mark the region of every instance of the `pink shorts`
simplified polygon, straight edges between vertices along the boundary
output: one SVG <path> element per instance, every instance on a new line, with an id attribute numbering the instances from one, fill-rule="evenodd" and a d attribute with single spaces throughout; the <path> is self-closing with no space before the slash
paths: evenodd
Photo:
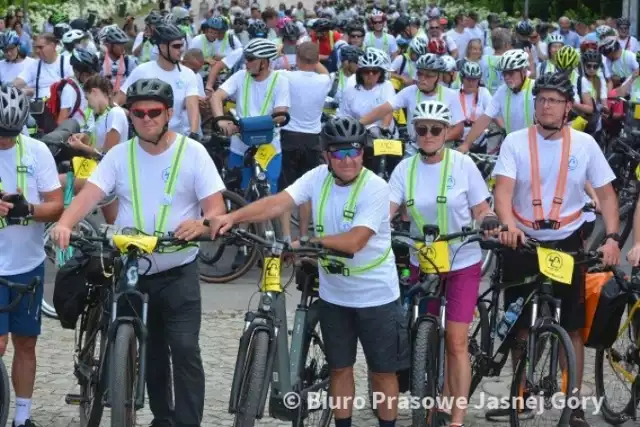
<path id="1" fill-rule="evenodd" d="M 473 320 L 481 277 L 481 262 L 456 271 L 442 274 L 446 291 L 446 319 L 449 321 L 470 324 Z M 419 267 L 411 265 L 411 272 L 410 283 L 416 284 L 419 276 Z M 438 310 L 438 301 L 432 300 L 428 302 L 427 309 L 428 313 L 433 314 L 437 314 Z"/>

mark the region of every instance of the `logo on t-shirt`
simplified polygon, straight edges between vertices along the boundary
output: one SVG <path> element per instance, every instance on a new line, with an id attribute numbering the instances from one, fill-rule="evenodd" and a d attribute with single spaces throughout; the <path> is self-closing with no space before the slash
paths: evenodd
<path id="1" fill-rule="evenodd" d="M 575 156 L 571 155 L 568 162 L 568 170 L 571 171 L 575 170 L 577 168 L 578 164 L 578 162 Z"/>
<path id="2" fill-rule="evenodd" d="M 180 79 L 179 78 L 176 82 L 176 86 L 178 89 L 182 89 L 184 86 L 184 81 Z"/>
<path id="3" fill-rule="evenodd" d="M 455 179 L 450 175 L 447 180 L 447 189 L 452 189 L 455 185 Z"/>
<path id="4" fill-rule="evenodd" d="M 170 166 L 169 168 L 168 166 L 167 168 L 163 170 L 162 174 L 162 178 L 165 183 L 168 181 L 171 170 Z"/>
<path id="5" fill-rule="evenodd" d="M 22 159 L 22 166 L 26 168 L 26 173 L 31 176 L 35 176 L 35 167 L 34 169 L 35 159 L 29 154 L 25 154 Z"/>

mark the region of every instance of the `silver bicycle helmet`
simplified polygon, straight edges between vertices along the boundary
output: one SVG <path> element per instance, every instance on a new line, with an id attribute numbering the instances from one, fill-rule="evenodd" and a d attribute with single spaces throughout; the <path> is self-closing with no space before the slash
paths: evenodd
<path id="1" fill-rule="evenodd" d="M 529 59 L 528 55 L 524 50 L 520 49 L 513 49 L 505 52 L 501 57 L 496 67 L 502 72 L 523 69 L 529 67 Z"/>
<path id="2" fill-rule="evenodd" d="M 378 49 L 372 48 L 368 48 L 363 55 L 359 58 L 358 63 L 358 68 L 380 68 L 386 71 L 389 67 L 389 58 L 387 54 L 383 51 Z"/>
<path id="3" fill-rule="evenodd" d="M 20 90 L 16 88 L 3 85 L 0 88 L 0 135 L 8 137 L 13 137 L 18 135 L 22 130 L 28 118 L 30 110 L 28 97 Z"/>
<path id="4" fill-rule="evenodd" d="M 421 36 L 415 36 L 409 44 L 409 49 L 419 57 L 420 57 L 428 53 L 428 38 Z"/>
<path id="5" fill-rule="evenodd" d="M 453 72 L 457 71 L 457 64 L 455 59 L 449 55 L 442 55 L 441 58 L 443 65 L 443 72 Z"/>
<path id="6" fill-rule="evenodd" d="M 420 70 L 435 71 L 440 72 L 444 70 L 444 64 L 441 58 L 434 54 L 429 53 L 419 57 L 416 63 L 416 69 Z"/>
<path id="7" fill-rule="evenodd" d="M 129 42 L 129 38 L 127 34 L 120 28 L 116 24 L 111 26 L 105 27 L 104 32 L 101 36 L 101 41 L 102 39 L 105 43 L 114 44 L 125 44 Z"/>
<path id="8" fill-rule="evenodd" d="M 67 44 L 74 44 L 81 41 L 85 36 L 85 33 L 79 30 L 70 30 L 65 33 L 62 38 L 62 43 L 66 45 Z"/>
<path id="9" fill-rule="evenodd" d="M 278 55 L 278 50 L 276 44 L 272 41 L 267 39 L 257 38 L 250 41 L 244 48 L 244 53 L 245 57 L 252 57 L 260 59 L 266 59 L 270 60 L 275 59 Z"/>
<path id="10" fill-rule="evenodd" d="M 621 47 L 617 36 L 608 36 L 598 41 L 598 50 L 602 55 L 606 56 L 620 49 Z"/>
<path id="11" fill-rule="evenodd" d="M 561 34 L 555 33 L 548 35 L 547 41 L 547 45 L 550 45 L 555 43 L 559 43 L 563 45 L 565 45 L 564 37 Z"/>
<path id="12" fill-rule="evenodd" d="M 414 122 L 421 120 L 431 120 L 439 122 L 449 126 L 452 119 L 451 113 L 448 107 L 443 103 L 435 101 L 425 101 L 416 105 L 413 115 L 412 122 Z"/>
<path id="13" fill-rule="evenodd" d="M 460 72 L 461 77 L 469 79 L 480 79 L 482 76 L 482 71 L 480 65 L 476 62 L 469 61 L 465 61 L 462 66 Z"/>

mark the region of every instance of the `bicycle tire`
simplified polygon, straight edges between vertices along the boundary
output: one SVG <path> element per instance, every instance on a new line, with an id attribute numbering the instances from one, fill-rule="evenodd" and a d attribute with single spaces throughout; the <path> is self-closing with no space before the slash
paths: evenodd
<path id="1" fill-rule="evenodd" d="M 200 269 L 200 279 L 206 283 L 223 284 L 230 282 L 246 275 L 256 263 L 259 257 L 259 251 L 256 245 L 246 245 L 251 247 L 247 256 L 247 262 L 235 270 L 228 274 L 214 275 L 210 274 L 203 268 Z M 231 191 L 225 190 L 223 193 L 223 198 L 228 199 L 231 203 L 240 208 L 246 206 L 248 203 L 243 197 Z M 214 258 L 216 262 L 221 258 L 224 248 L 219 248 Z M 249 224 L 248 231 L 257 234 L 256 224 Z M 198 262 L 204 262 L 199 253 Z"/>
<path id="2" fill-rule="evenodd" d="M 413 341 L 411 372 L 411 394 L 412 398 L 417 398 L 421 402 L 428 397 L 435 399 L 437 394 L 436 385 L 438 374 L 433 375 L 433 371 L 437 371 L 438 327 L 434 320 L 427 318 L 419 322 L 414 334 Z M 427 427 L 427 417 L 436 413 L 429 414 L 424 405 L 418 405 L 418 408 L 412 410 L 412 427 Z"/>
<path id="3" fill-rule="evenodd" d="M 577 384 L 576 357 L 572 342 L 567 332 L 559 324 L 544 324 L 539 326 L 535 332 L 536 336 L 547 332 L 556 336 L 558 345 L 563 349 L 567 359 L 567 398 L 575 396 L 574 390 Z M 510 395 L 511 399 L 521 396 L 520 389 L 520 379 L 525 373 L 529 357 L 524 351 L 516 364 L 516 368 L 513 375 L 510 390 Z M 560 419 L 557 424 L 560 426 L 569 426 L 572 409 L 569 405 L 565 405 L 561 412 Z M 509 411 L 510 426 L 515 427 L 520 427 L 519 410 L 512 406 Z M 558 354 L 560 354 L 560 348 L 558 348 Z M 550 341 L 548 336 L 546 342 Z"/>
<path id="4" fill-rule="evenodd" d="M 262 395 L 262 387 L 265 386 L 266 372 L 270 338 L 268 332 L 264 330 L 258 330 L 255 333 L 249 345 L 247 363 L 245 366 L 244 376 L 239 394 L 238 408 L 234 418 L 234 427 L 254 427 L 258 413 L 258 409 Z"/>
<path id="5" fill-rule="evenodd" d="M 0 426 L 6 426 L 8 418 L 11 404 L 10 400 L 11 396 L 10 381 L 9 375 L 4 361 L 0 357 L 0 422 Z"/>
<path id="6" fill-rule="evenodd" d="M 114 358 L 110 361 L 112 380 L 110 393 L 111 413 L 111 427 L 135 427 L 136 423 L 136 410 L 134 405 L 135 397 L 135 388 L 138 352 L 137 347 L 137 340 L 133 326 L 131 324 L 123 323 L 117 329 L 114 344 Z"/>
<path id="7" fill-rule="evenodd" d="M 103 403 L 104 387 L 101 386 L 100 382 L 94 383 L 89 380 L 89 384 L 85 379 L 80 385 L 80 393 L 83 398 L 79 406 L 79 418 L 81 427 L 99 427 L 102 417 L 104 409 Z M 83 348 L 89 345 L 88 340 L 93 334 L 96 328 L 100 328 L 103 313 L 101 304 L 94 306 L 88 313 L 87 324 L 84 333 L 84 339 Z M 82 360 L 93 369 L 94 365 L 95 340 L 91 352 L 87 352 L 84 358 L 91 358 L 92 361 Z M 106 348 L 106 334 L 100 333 L 100 341 L 101 361 Z M 89 399 L 89 391 L 93 391 L 93 398 L 88 405 L 84 398 Z M 102 373 L 101 364 L 99 364 L 97 374 L 100 376 L 98 381 L 102 380 Z"/>

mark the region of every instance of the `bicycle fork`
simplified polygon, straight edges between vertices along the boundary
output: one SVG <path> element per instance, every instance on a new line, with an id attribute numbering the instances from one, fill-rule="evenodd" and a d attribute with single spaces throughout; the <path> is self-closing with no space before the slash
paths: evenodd
<path id="1" fill-rule="evenodd" d="M 535 335 L 538 327 L 537 323 L 538 317 L 539 304 L 546 301 L 554 311 L 553 316 L 556 323 L 560 324 L 561 305 L 561 301 L 558 299 L 546 294 L 537 294 L 532 297 L 531 306 L 531 317 L 527 348 L 529 362 L 527 368 L 527 381 L 533 382 L 534 367 L 538 360 L 538 350 Z M 551 343 L 550 369 L 549 378 L 554 380 L 557 376 L 559 356 L 558 341 L 554 339 Z M 566 390 L 566 379 L 563 371 L 562 386 L 562 391 L 566 393 L 568 392 L 572 394 L 572 391 Z"/>

